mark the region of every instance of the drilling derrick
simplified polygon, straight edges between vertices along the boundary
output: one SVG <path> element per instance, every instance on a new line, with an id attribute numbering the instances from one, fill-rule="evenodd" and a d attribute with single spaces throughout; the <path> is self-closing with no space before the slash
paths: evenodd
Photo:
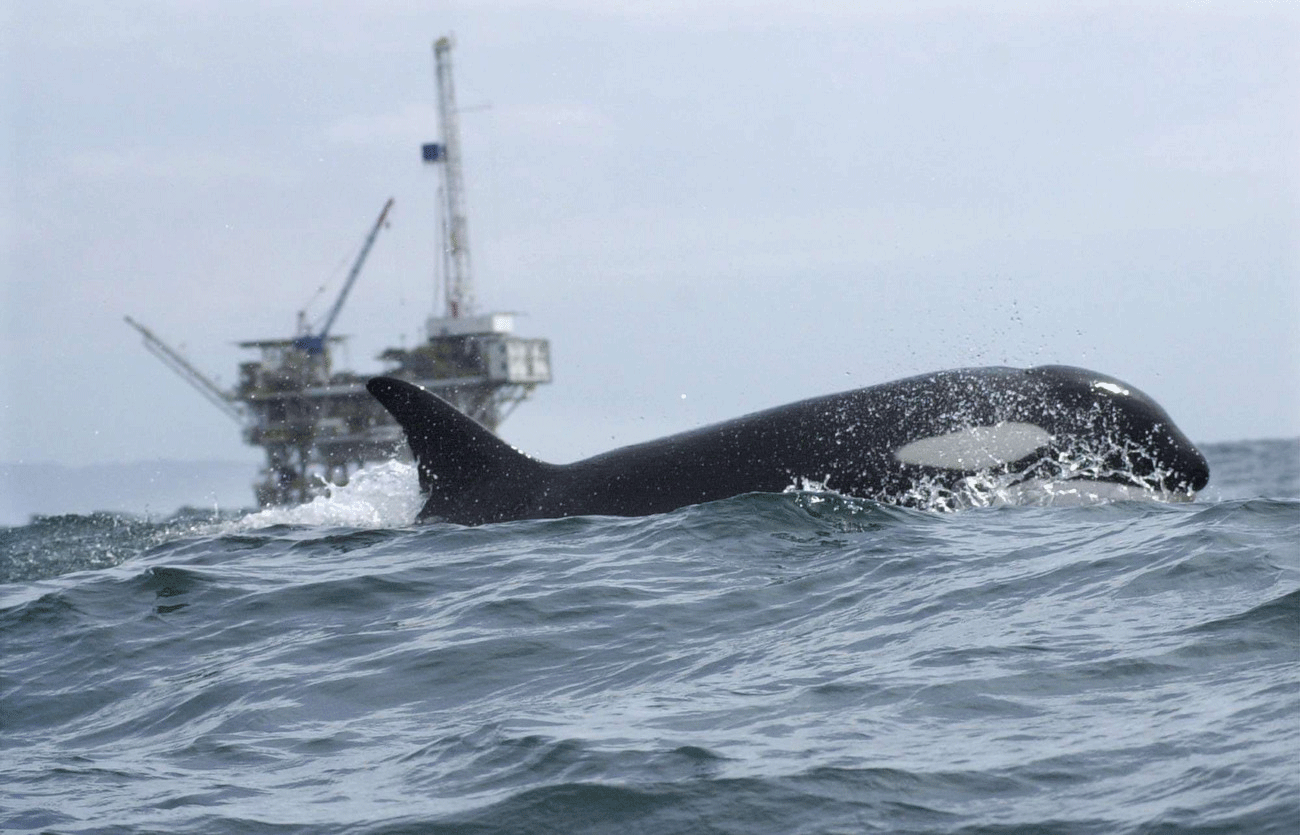
<path id="1" fill-rule="evenodd" d="M 410 379 L 434 391 L 492 431 L 530 394 L 537 384 L 550 382 L 549 343 L 544 339 L 529 339 L 513 336 L 514 313 L 502 312 L 477 315 L 471 269 L 460 138 L 451 59 L 453 39 L 442 36 L 433 45 L 441 140 L 422 146 L 423 161 L 438 168 L 441 220 L 439 231 L 445 309 L 441 315 L 427 319 L 427 342 L 413 349 L 389 349 L 380 358 L 395 365 L 388 373 Z"/>
<path id="2" fill-rule="evenodd" d="M 441 161 L 443 205 L 445 227 L 444 256 L 445 298 L 447 317 L 458 318 L 472 315 L 474 305 L 462 168 L 458 117 L 455 99 L 451 59 L 451 37 L 442 37 L 434 43 L 438 108 L 443 135 L 441 144 L 434 146 L 442 151 L 435 151 L 433 161 Z"/>

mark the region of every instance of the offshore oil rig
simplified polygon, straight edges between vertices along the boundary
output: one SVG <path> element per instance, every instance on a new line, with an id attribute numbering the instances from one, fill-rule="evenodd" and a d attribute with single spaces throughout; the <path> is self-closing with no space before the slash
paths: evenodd
<path id="1" fill-rule="evenodd" d="M 241 363 L 235 389 L 224 390 L 143 325 L 126 316 L 126 321 L 143 336 L 145 347 L 243 426 L 244 441 L 265 450 L 266 464 L 254 489 L 259 505 L 302 503 L 320 493 L 328 484 L 341 485 L 364 464 L 407 454 L 401 430 L 363 387 L 369 375 L 333 370 L 330 351 L 345 339 L 331 331 L 375 241 L 384 226 L 394 201 L 389 199 L 369 232 L 331 309 L 317 327 L 310 327 L 301 312 L 293 338 L 241 341 L 238 347 L 259 352 L 259 358 Z M 460 142 L 451 62 L 452 38 L 443 36 L 433 44 L 441 141 L 422 145 L 422 159 L 440 170 L 439 224 L 442 258 L 437 270 L 444 290 L 445 311 L 426 320 L 426 340 L 412 348 L 388 348 L 377 358 L 386 363 L 384 374 L 403 378 L 434 391 L 492 431 L 539 385 L 551 381 L 548 340 L 513 336 L 513 313 L 478 313 L 474 304 Z"/>

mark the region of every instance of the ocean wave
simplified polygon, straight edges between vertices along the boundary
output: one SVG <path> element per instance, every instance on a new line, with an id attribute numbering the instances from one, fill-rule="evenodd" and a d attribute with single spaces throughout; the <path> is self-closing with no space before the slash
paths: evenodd
<path id="1" fill-rule="evenodd" d="M 0 631 L 5 647 L 0 697 L 6 744 L 2 829 L 67 833 L 118 832 L 700 832 L 1289 832 L 1295 818 L 1300 612 L 1300 500 L 1256 497 L 1177 504 L 1123 502 L 1075 507 L 1001 507 L 937 514 L 810 491 L 747 495 L 645 518 L 586 517 L 477 526 L 349 523 L 321 505 L 292 520 L 242 516 L 152 521 L 102 515 L 50 518 L 0 532 Z"/>

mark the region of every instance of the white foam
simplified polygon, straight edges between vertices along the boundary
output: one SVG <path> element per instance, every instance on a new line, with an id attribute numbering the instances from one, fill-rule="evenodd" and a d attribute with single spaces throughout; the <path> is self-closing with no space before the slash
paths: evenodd
<path id="1" fill-rule="evenodd" d="M 277 525 L 377 528 L 400 527 L 412 524 L 424 501 L 419 489 L 415 465 L 396 461 L 388 461 L 366 466 L 354 474 L 347 485 L 328 487 L 326 493 L 305 504 L 289 507 L 271 507 L 248 515 L 231 524 L 238 529 L 253 529 Z"/>
<path id="2" fill-rule="evenodd" d="M 923 479 L 894 500 L 907 505 L 934 511 L 953 511 L 977 508 L 1012 506 L 1035 507 L 1075 507 L 1125 501 L 1181 502 L 1194 500 L 1194 494 L 1169 491 L 1140 483 L 1121 483 L 1085 477 L 1043 479 L 1037 478 L 1023 479 L 1013 474 L 997 474 L 985 472 L 964 478 L 954 485 L 948 486 L 931 479 Z"/>

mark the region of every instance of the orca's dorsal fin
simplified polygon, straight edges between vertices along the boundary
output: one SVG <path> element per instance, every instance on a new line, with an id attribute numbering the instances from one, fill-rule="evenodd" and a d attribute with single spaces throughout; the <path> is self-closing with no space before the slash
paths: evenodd
<path id="1" fill-rule="evenodd" d="M 469 524 L 495 520 L 499 513 L 497 501 L 516 509 L 545 465 L 523 454 L 441 398 L 418 386 L 396 378 L 376 377 L 367 382 L 367 389 L 402 426 L 417 466 L 420 488 L 429 498 L 419 518 L 438 516 L 450 521 Z"/>

